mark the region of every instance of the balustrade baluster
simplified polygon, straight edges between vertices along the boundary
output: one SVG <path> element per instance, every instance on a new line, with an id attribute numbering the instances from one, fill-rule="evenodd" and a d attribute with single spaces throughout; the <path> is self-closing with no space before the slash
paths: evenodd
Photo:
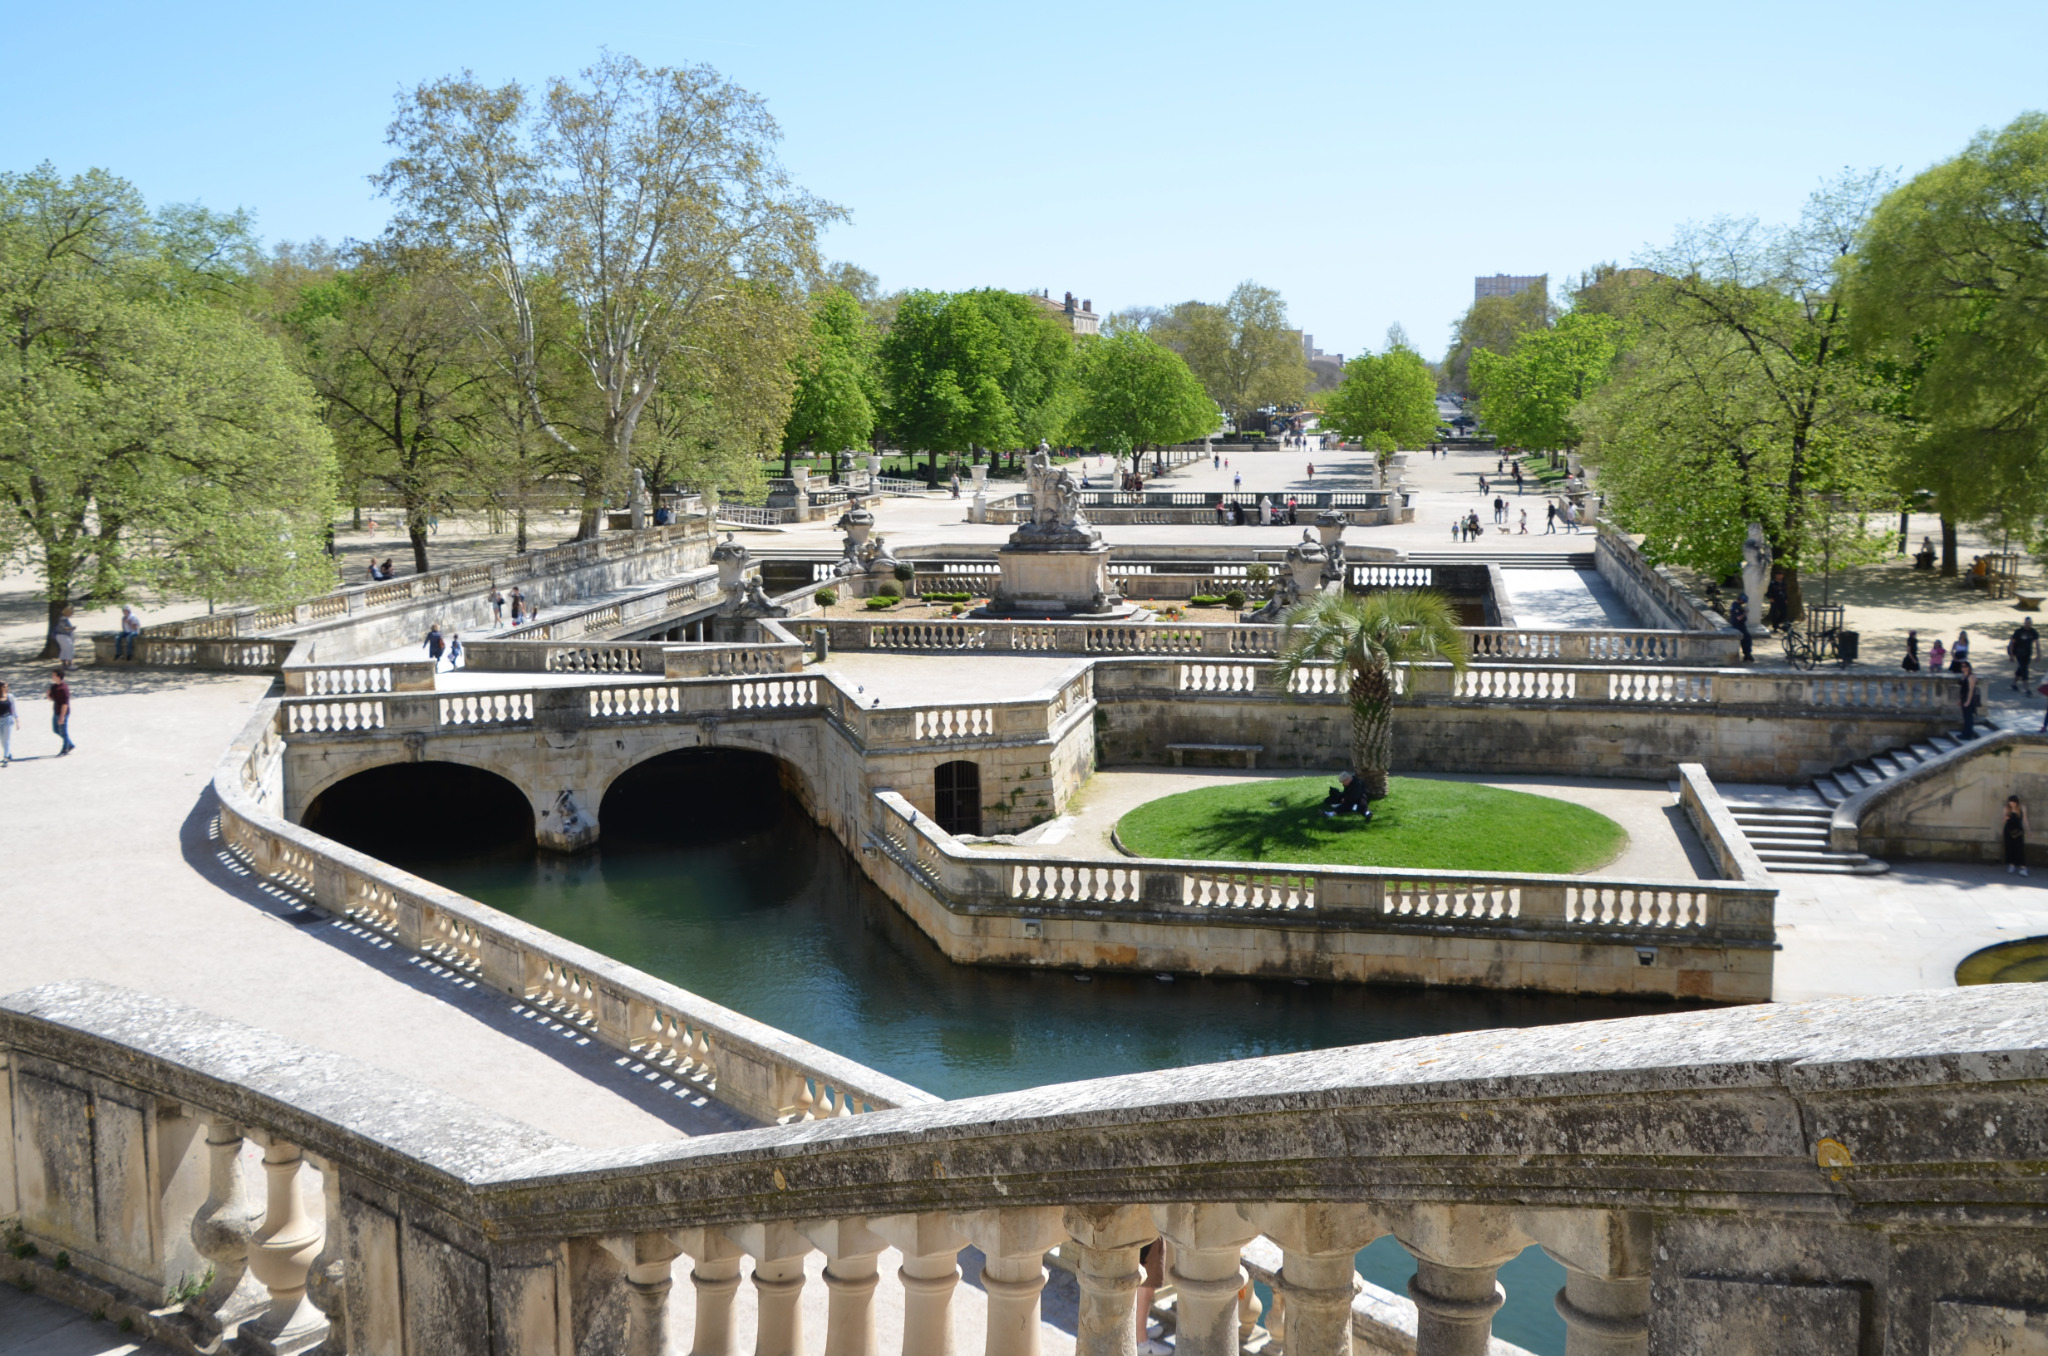
<path id="1" fill-rule="evenodd" d="M 676 1238 L 682 1251 L 692 1257 L 693 1265 L 690 1278 L 695 1292 L 695 1313 L 691 1356 L 733 1356 L 732 1307 L 740 1281 L 740 1260 L 745 1252 L 722 1232 L 714 1229 L 684 1229 Z"/>
<path id="2" fill-rule="evenodd" d="M 968 1241 L 953 1229 L 942 1214 L 892 1216 L 870 1221 L 870 1226 L 904 1255 L 898 1276 L 904 1289 L 902 1356 L 954 1356 L 952 1302 L 960 1275 L 957 1253 Z"/>
<path id="3" fill-rule="evenodd" d="M 309 1356 L 350 1356 L 352 1350 L 347 1323 L 346 1282 L 346 1251 L 338 1164 L 326 1159 L 307 1154 L 307 1162 L 321 1175 L 324 1242 L 308 1273 L 308 1297 L 328 1322 L 327 1338 Z"/>
<path id="4" fill-rule="evenodd" d="M 1240 1208 L 1245 1216 L 1282 1247 L 1283 1266 L 1275 1281 L 1275 1304 L 1268 1328 L 1278 1340 L 1282 1335 L 1284 1298 L 1284 1334 L 1288 1356 L 1349 1356 L 1353 1349 L 1351 1307 L 1357 1284 L 1355 1253 L 1387 1230 L 1368 1209 L 1353 1205 L 1270 1205 Z"/>
<path id="5" fill-rule="evenodd" d="M 627 1298 L 626 1356 L 670 1356 L 669 1321 L 669 1297 L 673 1282 L 673 1262 L 682 1253 L 674 1236 L 664 1232 L 647 1232 L 607 1244 L 625 1267 Z"/>
<path id="6" fill-rule="evenodd" d="M 829 1259 L 822 1277 L 828 1291 L 828 1316 L 824 1356 L 874 1356 L 877 1344 L 872 1300 L 879 1280 L 877 1258 L 888 1242 L 859 1220 L 833 1220 L 802 1225 L 803 1232 Z"/>
<path id="7" fill-rule="evenodd" d="M 1173 1245 L 1173 1260 L 1168 1279 L 1175 1288 L 1176 1356 L 1237 1356 L 1238 1297 L 1246 1278 L 1241 1262 L 1241 1249 L 1260 1233 L 1233 1205 L 1198 1204 L 1154 1207 L 1152 1214 L 1162 1233 Z"/>
<path id="8" fill-rule="evenodd" d="M 262 1210 L 251 1193 L 240 1163 L 244 1140 L 239 1124 L 215 1119 L 207 1123 L 209 1174 L 207 1198 L 193 1219 L 192 1234 L 195 1250 L 211 1264 L 215 1275 L 202 1295 L 186 1305 L 185 1311 L 206 1334 L 217 1337 L 225 1327 L 235 1324 L 269 1303 L 267 1293 L 248 1271 L 248 1254 L 262 1218 Z"/>
<path id="9" fill-rule="evenodd" d="M 1128 1206 L 1087 1206 L 1067 1208 L 1063 1222 L 1077 1250 L 1077 1276 L 1079 1291 L 1076 1356 L 1135 1356 L 1136 1345 L 1133 1300 L 1141 1278 L 1140 1252 L 1159 1232 L 1147 1209 Z"/>
<path id="10" fill-rule="evenodd" d="M 1566 1269 L 1567 1281 L 1555 1296 L 1555 1307 L 1567 1325 L 1566 1356 L 1647 1356 L 1650 1295 L 1651 1220 L 1644 1214 L 1625 1211 L 1530 1211 L 1517 1223 L 1543 1246 L 1544 1251 Z"/>
<path id="11" fill-rule="evenodd" d="M 307 1297 L 307 1273 L 321 1246 L 322 1231 L 306 1212 L 300 1182 L 303 1155 L 297 1145 L 254 1133 L 249 1137 L 265 1143 L 266 1212 L 249 1257 L 248 1268 L 270 1293 L 268 1311 L 240 1325 L 237 1341 L 243 1350 L 266 1356 L 287 1356 L 309 1348 L 325 1330 L 325 1320 Z"/>
<path id="12" fill-rule="evenodd" d="M 1486 1356 L 1490 1343 L 1492 1318 L 1505 1299 L 1495 1276 L 1499 1267 L 1519 1254 L 1531 1241 L 1505 1212 L 1486 1207 L 1432 1204 L 1407 1207 L 1405 1220 L 1395 1228 L 1396 1237 L 1417 1260 L 1417 1273 L 1409 1280 L 1409 1295 L 1418 1307 L 1416 1356 Z"/>
<path id="13" fill-rule="evenodd" d="M 746 1224 L 726 1231 L 755 1261 L 752 1280 L 757 1292 L 757 1323 L 755 1356 L 804 1356 L 801 1304 L 804 1277 L 803 1260 L 812 1246 L 790 1223 Z"/>
<path id="14" fill-rule="evenodd" d="M 1046 1278 L 1043 1254 L 1067 1236 L 1060 1209 L 1051 1207 L 983 1211 L 956 1218 L 953 1226 L 986 1256 L 980 1283 L 986 1295 L 986 1332 L 984 1356 L 1040 1356 L 1040 1297 Z"/>

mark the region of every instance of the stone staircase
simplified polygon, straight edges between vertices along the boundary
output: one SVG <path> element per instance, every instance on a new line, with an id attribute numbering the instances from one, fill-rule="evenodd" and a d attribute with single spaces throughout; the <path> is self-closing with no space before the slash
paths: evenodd
<path id="1" fill-rule="evenodd" d="M 1731 814 L 1764 864 L 1774 873 L 1847 874 L 1870 875 L 1888 872 L 1889 864 L 1860 853 L 1840 853 L 1829 848 L 1829 826 L 1834 808 L 1862 790 L 1880 784 L 1962 746 L 1965 741 L 1950 735 L 1936 735 L 1908 746 L 1845 765 L 1815 779 L 1810 788 L 1812 800 L 1760 802 L 1727 802 Z M 2030 713 L 2021 712 L 2013 728 L 2031 728 Z M 1979 723 L 1989 731 L 2005 727 L 1988 717 Z"/>

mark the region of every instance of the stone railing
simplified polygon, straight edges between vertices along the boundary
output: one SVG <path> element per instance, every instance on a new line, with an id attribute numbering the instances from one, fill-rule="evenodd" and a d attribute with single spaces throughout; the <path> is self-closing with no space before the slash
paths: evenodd
<path id="1" fill-rule="evenodd" d="M 275 671 L 285 663 L 294 646 L 293 640 L 230 636 L 215 638 L 151 636 L 146 632 L 135 639 L 133 661 L 146 666 L 167 666 L 236 671 Z M 92 636 L 96 664 L 115 665 L 116 637 L 110 633 Z"/>
<path id="2" fill-rule="evenodd" d="M 1725 632 L 1733 638 L 1734 630 L 1665 568 L 1651 565 L 1632 538 L 1604 518 L 1598 523 L 1594 567 L 1640 619 L 1665 619 L 1672 629 L 1691 632 Z"/>
<path id="3" fill-rule="evenodd" d="M 707 568 L 679 577 L 662 580 L 651 587 L 622 593 L 579 606 L 554 611 L 554 615 L 498 633 L 491 643 L 511 641 L 566 641 L 588 636 L 606 637 L 609 633 L 649 629 L 717 604 L 722 597 L 717 569 Z M 754 577 L 759 571 L 750 569 L 745 577 Z"/>
<path id="4" fill-rule="evenodd" d="M 803 619 L 790 626 L 808 637 L 824 628 L 833 650 L 924 651 L 1006 651 L 1087 654 L 1140 654 L 1269 657 L 1279 653 L 1282 628 L 1270 624 L 1182 622 L 1116 623 L 989 621 L 967 619 L 897 622 L 853 618 Z M 1572 665 L 1630 664 L 1700 666 L 1732 661 L 1740 654 L 1735 634 L 1608 630 L 1553 631 L 1506 628 L 1462 628 L 1475 661 Z M 1118 577 L 1126 598 L 1169 596 L 1155 581 L 1168 581 L 1193 591 L 1259 590 L 1260 581 L 1211 575 L 1174 577 L 1153 573 Z M 926 593 L 946 591 L 943 586 L 974 577 L 962 574 L 920 575 L 919 586 Z M 1846 678 L 1848 683 L 1882 683 L 1883 679 Z"/>
<path id="5" fill-rule="evenodd" d="M 702 520 L 628 533 L 603 534 L 588 540 L 480 564 L 460 566 L 394 580 L 348 587 L 295 605 L 238 608 L 188 620 L 145 627 L 143 639 L 211 639 L 292 629 L 405 606 L 435 597 L 503 587 L 575 567 L 662 549 L 706 533 Z"/>
<path id="6" fill-rule="evenodd" d="M 721 502 L 713 513 L 718 522 L 742 526 L 775 526 L 799 521 L 798 509 L 787 507 L 773 508 L 741 505 Z"/>
<path id="7" fill-rule="evenodd" d="M 2037 1347 L 2048 1255 L 2038 1183 L 2048 1059 L 2048 1011 L 2020 984 L 1746 1010 L 1439 1036 L 1127 1076 L 612 1151 L 587 1150 L 390 1073 L 155 998 L 83 981 L 20 992 L 0 1003 L 0 1191 L 20 1227 L 7 1278 L 184 1350 L 209 1348 L 237 1324 L 236 1349 L 501 1356 L 581 1352 L 731 1356 L 741 1269 L 751 1261 L 758 1356 L 803 1356 L 808 1254 L 824 1254 L 825 1352 L 877 1356 L 876 1310 L 901 1304 L 904 1356 L 945 1356 L 955 1301 L 987 1306 L 987 1356 L 1036 1353 L 1046 1252 L 1057 1245 L 1079 1284 L 1076 1356 L 1130 1356 L 1141 1248 L 1165 1237 L 1179 1356 L 1239 1356 L 1247 1323 L 1238 1299 L 1252 1273 L 1272 1283 L 1288 1356 L 1352 1356 L 1358 1336 L 1421 1356 L 1485 1356 L 1502 1265 L 1537 1244 L 1565 1268 L 1556 1302 L 1571 1353 L 1977 1353 Z M 1411 1348 L 1401 1316 L 1361 1325 L 1354 1254 L 1389 1235 L 1417 1259 Z M 682 1258 L 694 1292 L 694 1338 L 684 1338 L 672 1290 Z M 959 1291 L 959 1251 L 972 1244 L 986 1258 L 978 1291 Z M 902 1267 L 879 1277 L 878 1256 L 894 1246 Z"/>
<path id="8" fill-rule="evenodd" d="M 1721 873 L 1728 878 L 1762 883 L 1770 880 L 1767 869 L 1700 764 L 1682 762 L 1679 766 L 1680 798 L 1681 808 Z"/>
<path id="9" fill-rule="evenodd" d="M 2006 797 L 2017 796 L 2028 806 L 2048 805 L 2048 734 L 2027 729 L 1992 731 L 1858 791 L 1834 807 L 1829 826 L 1831 850 L 1910 859 L 1991 862 L 2003 861 L 2002 829 Z M 2027 853 L 2031 865 L 2048 865 L 2035 846 Z"/>
<path id="10" fill-rule="evenodd" d="M 1727 1002 L 1761 1002 L 1770 998 L 1776 888 L 1738 880 L 1680 880 L 1126 858 L 1092 860 L 962 847 L 895 792 L 877 792 L 871 818 L 877 845 L 902 871 L 879 882 L 949 953 L 994 963 L 1083 966 L 1114 950 L 1129 968 L 1213 974 L 1285 973 L 1343 980 L 1470 983 L 1483 974 L 1493 986 L 1576 993 L 1654 993 Z M 972 921 L 971 942 L 963 942 L 934 910 Z M 1489 944 L 1485 959 L 1444 941 L 1461 937 Z"/>
<path id="11" fill-rule="evenodd" d="M 402 692 L 431 691 L 435 686 L 436 662 L 423 655 L 416 661 L 361 661 L 325 665 L 303 662 L 296 651 L 282 666 L 286 694 L 292 696 L 336 696 Z M 294 651 L 312 648 L 299 641 Z"/>
<path id="12" fill-rule="evenodd" d="M 358 703 L 267 702 L 222 760 L 215 777 L 222 841 L 260 877 L 281 883 L 310 903 L 351 919 L 402 947 L 468 975 L 486 987 L 533 1004 L 605 1045 L 625 1052 L 764 1124 L 815 1115 L 844 1115 L 933 1099 L 918 1090 L 290 823 L 270 807 L 281 803 L 281 736 L 317 727 L 319 718 L 342 707 L 378 708 L 375 723 L 352 728 L 421 728 L 530 722 L 549 713 L 548 696 L 572 698 L 585 724 L 672 714 L 690 705 L 688 693 L 726 699 L 718 711 L 739 705 L 734 689 L 758 684 L 638 685 L 629 688 L 393 698 Z"/>

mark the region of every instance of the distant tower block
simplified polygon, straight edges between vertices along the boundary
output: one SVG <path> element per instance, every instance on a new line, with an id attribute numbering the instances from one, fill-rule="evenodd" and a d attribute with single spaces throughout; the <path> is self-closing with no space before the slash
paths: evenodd
<path id="1" fill-rule="evenodd" d="M 1526 276 L 1498 274 L 1488 277 L 1475 277 L 1474 292 L 1474 302 L 1489 297 L 1511 297 L 1531 288 L 1541 286 L 1547 290 L 1547 274 Z"/>

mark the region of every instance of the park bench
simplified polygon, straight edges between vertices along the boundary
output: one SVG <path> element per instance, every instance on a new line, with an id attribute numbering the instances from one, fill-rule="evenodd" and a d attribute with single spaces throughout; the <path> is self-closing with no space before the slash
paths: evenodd
<path id="1" fill-rule="evenodd" d="M 1257 755 L 1263 752 L 1264 745 L 1251 744 L 1172 743 L 1166 746 L 1173 766 L 1184 766 L 1185 755 L 1191 752 L 1230 755 L 1243 755 L 1245 768 L 1255 768 Z"/>

